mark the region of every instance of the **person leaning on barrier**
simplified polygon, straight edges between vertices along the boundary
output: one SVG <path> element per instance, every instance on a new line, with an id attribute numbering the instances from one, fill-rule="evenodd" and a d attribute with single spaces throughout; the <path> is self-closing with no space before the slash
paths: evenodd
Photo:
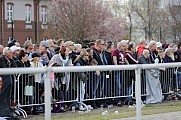
<path id="1" fill-rule="evenodd" d="M 52 86 L 52 99 L 55 101 L 63 101 L 65 98 L 65 93 L 69 90 L 69 86 L 71 86 L 70 83 L 71 78 L 70 77 L 70 72 L 65 72 L 63 73 L 52 73 L 54 77 L 51 78 Z M 63 45 L 59 51 L 59 54 L 54 55 L 50 61 L 48 66 L 51 67 L 53 67 L 51 66 L 57 67 L 72 66 L 72 60 L 69 55 L 69 50 L 64 46 Z M 60 112 L 65 112 L 64 107 L 61 107 L 63 108 L 57 110 L 57 109 L 55 106 L 52 111 L 53 112 L 55 113 Z"/>
<path id="2" fill-rule="evenodd" d="M 85 93 L 85 86 L 89 78 L 88 73 L 89 72 L 78 72 L 77 74 L 77 78 L 76 76 L 78 83 L 76 83 L 80 85 L 79 88 L 80 86 L 80 102 L 83 102 Z M 87 50 L 83 50 L 79 53 L 81 54 L 76 58 L 74 62 L 75 64 L 75 66 L 87 66 L 88 64 L 88 57 L 89 59 L 88 54 L 86 51 Z M 83 106 L 84 105 L 79 104 L 79 110 L 86 110 L 85 106 L 84 108 Z M 94 109 L 90 106 L 88 106 L 88 109 Z M 80 84 L 79 83 L 80 81 Z"/>
<path id="3" fill-rule="evenodd" d="M 180 42 L 177 46 L 178 48 L 174 53 L 175 62 L 181 62 L 181 44 Z M 179 67 L 178 69 L 177 67 L 177 73 L 178 83 L 178 87 L 181 91 L 181 67 Z"/>
<path id="4" fill-rule="evenodd" d="M 94 96 L 98 98 L 102 98 L 105 97 L 105 93 L 106 93 L 104 89 L 105 88 L 104 84 L 105 86 L 106 73 L 103 71 L 97 71 L 99 75 L 95 75 L 94 83 L 95 82 L 96 83 L 93 87 L 93 92 Z M 96 65 L 107 65 L 107 63 L 104 53 L 105 49 L 105 45 L 106 45 L 104 40 L 100 39 L 98 39 L 97 41 L 96 39 L 95 46 L 91 49 L 93 49 L 93 59 L 94 59 L 99 63 Z M 98 105 L 104 104 L 105 108 L 107 105 L 106 103 L 105 105 L 105 100 L 96 101 L 99 103 L 96 105 L 100 106 Z M 96 94 L 98 90 L 99 90 L 98 94 Z"/>
<path id="5" fill-rule="evenodd" d="M 161 84 L 159 80 L 159 70 L 157 69 L 146 69 L 143 75 L 144 77 L 143 82 L 146 81 L 146 94 L 149 94 L 146 97 L 145 103 L 148 104 L 157 103 L 161 103 L 162 101 L 162 93 Z M 150 57 L 149 50 L 147 50 L 145 49 L 142 54 L 138 59 L 139 63 L 144 64 L 150 64 L 152 63 L 150 59 L 148 58 Z"/>

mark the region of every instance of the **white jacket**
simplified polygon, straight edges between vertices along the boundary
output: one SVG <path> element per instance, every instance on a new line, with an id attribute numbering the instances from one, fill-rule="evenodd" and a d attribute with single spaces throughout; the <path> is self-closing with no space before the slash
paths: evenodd
<path id="1" fill-rule="evenodd" d="M 44 67 L 41 61 L 37 61 L 39 62 L 30 62 L 31 66 L 29 67 L 38 68 Z M 40 83 L 43 78 L 42 77 L 42 73 L 37 73 L 33 75 L 35 76 L 35 81 L 36 82 Z"/>

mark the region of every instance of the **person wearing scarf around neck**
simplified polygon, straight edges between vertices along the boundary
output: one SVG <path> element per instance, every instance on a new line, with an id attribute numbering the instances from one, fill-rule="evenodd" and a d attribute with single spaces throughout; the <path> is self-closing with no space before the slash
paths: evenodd
<path id="1" fill-rule="evenodd" d="M 52 87 L 52 94 L 53 99 L 60 101 L 63 101 L 64 99 L 64 93 L 68 91 L 69 90 L 70 78 L 70 72 L 66 72 L 62 73 L 52 73 L 51 77 Z M 69 52 L 67 48 L 66 47 L 62 47 L 59 51 L 59 54 L 54 55 L 50 61 L 48 66 L 50 67 L 54 66 L 55 67 L 59 67 L 72 66 L 72 61 L 69 55 Z M 55 112 L 62 112 L 62 110 L 60 111 L 52 111 Z M 63 110 L 64 112 L 64 109 Z"/>

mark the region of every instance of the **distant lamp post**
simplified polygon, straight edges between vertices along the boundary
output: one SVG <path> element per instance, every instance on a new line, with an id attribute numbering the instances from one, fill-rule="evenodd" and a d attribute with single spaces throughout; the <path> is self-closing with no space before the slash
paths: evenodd
<path id="1" fill-rule="evenodd" d="M 13 42 L 14 38 L 14 23 L 12 19 L 11 24 L 11 28 L 12 36 L 11 34 L 12 37 L 11 39 Z"/>
<path id="2" fill-rule="evenodd" d="M 162 29 L 160 25 L 160 43 L 162 40 Z"/>
<path id="3" fill-rule="evenodd" d="M 37 10 L 36 9 L 36 13 L 35 16 L 36 14 L 35 27 L 35 43 L 38 43 L 39 42 L 38 38 L 39 40 L 38 36 L 39 38 L 38 33 L 38 29 L 39 23 L 38 25 L 39 19 L 39 4 L 41 0 L 37 0 L 36 4 L 35 5 L 37 6 L 35 6 Z"/>
<path id="4" fill-rule="evenodd" d="M 147 41 L 147 28 L 145 26 L 145 38 Z"/>
<path id="5" fill-rule="evenodd" d="M 129 29 L 130 31 L 129 30 L 130 33 L 130 37 L 129 39 L 131 42 L 132 36 L 131 24 Z"/>

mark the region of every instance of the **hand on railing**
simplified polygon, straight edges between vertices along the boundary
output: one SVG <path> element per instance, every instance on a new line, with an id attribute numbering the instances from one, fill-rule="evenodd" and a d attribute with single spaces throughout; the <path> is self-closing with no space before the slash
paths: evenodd
<path id="1" fill-rule="evenodd" d="M 97 70 L 96 73 L 97 77 L 98 76 L 100 75 L 100 71 Z"/>
<path id="2" fill-rule="evenodd" d="M 166 68 L 159 68 L 159 70 L 166 71 Z"/>

